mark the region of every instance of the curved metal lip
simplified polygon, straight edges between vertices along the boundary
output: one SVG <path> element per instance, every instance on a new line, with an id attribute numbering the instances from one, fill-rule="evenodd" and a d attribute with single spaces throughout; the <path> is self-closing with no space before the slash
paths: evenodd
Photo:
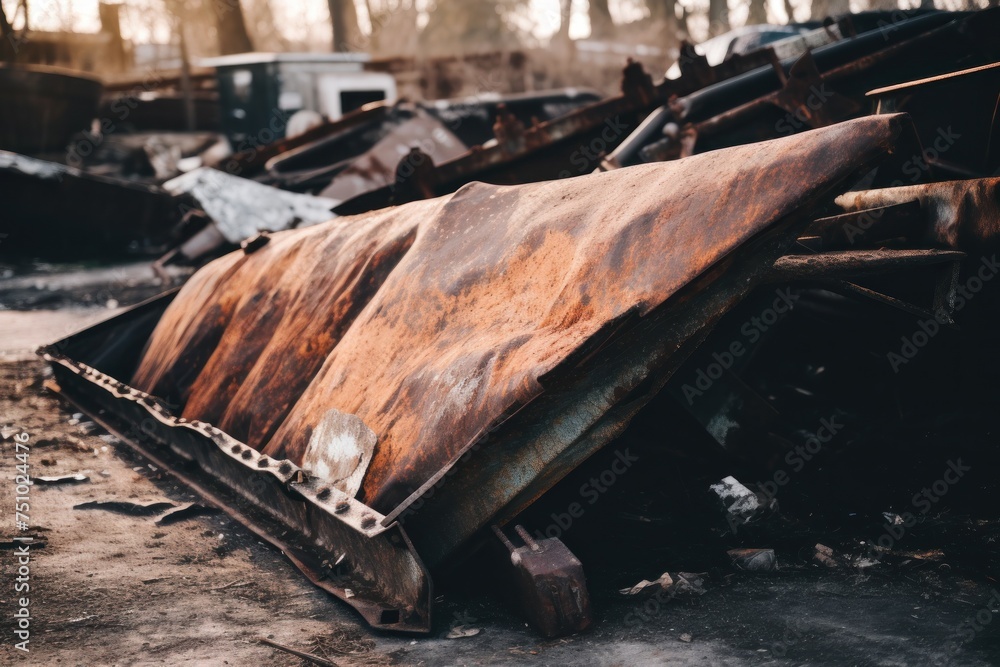
<path id="1" fill-rule="evenodd" d="M 56 370 L 57 381 L 46 384 L 116 436 L 258 536 L 279 549 L 313 584 L 338 598 L 356 610 L 375 629 L 424 634 L 430 632 L 433 589 L 430 574 L 400 523 L 385 522 L 382 514 L 338 490 L 286 459 L 279 460 L 260 453 L 208 423 L 174 416 L 161 399 L 134 388 L 60 351 L 68 339 L 38 349 L 37 353 Z M 88 390 L 95 391 L 97 404 L 116 405 L 144 416 L 139 427 L 134 421 L 128 431 L 110 414 L 116 409 L 98 409 L 86 396 Z M 394 580 L 392 569 L 399 575 L 412 577 L 414 594 L 395 598 L 379 583 Z M 211 482 L 224 487 L 224 492 L 178 469 L 176 462 L 199 462 L 199 471 Z M 295 542 L 278 538 L 274 523 L 295 533 Z M 255 511 L 248 512 L 232 501 L 249 502 Z M 333 543 L 338 536 L 348 538 L 349 546 Z M 128 315 L 128 311 L 101 324 L 107 324 Z M 342 564 L 351 564 L 352 571 L 338 571 Z"/>

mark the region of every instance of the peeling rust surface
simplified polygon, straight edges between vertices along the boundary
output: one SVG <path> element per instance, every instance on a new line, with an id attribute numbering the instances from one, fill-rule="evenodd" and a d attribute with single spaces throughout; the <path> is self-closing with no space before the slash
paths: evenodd
<path id="1" fill-rule="evenodd" d="M 388 512 L 446 466 L 497 422 L 544 391 L 540 379 L 627 316 L 647 314 L 744 243 L 886 154 L 902 129 L 900 116 L 876 116 L 772 142 L 700 155 L 688 160 L 624 169 L 562 181 L 510 187 L 472 183 L 453 195 L 274 235 L 272 242 L 251 255 L 231 254 L 206 267 L 182 290 L 160 320 L 132 382 L 135 387 L 183 404 L 183 417 L 210 422 L 267 455 L 302 463 L 313 431 L 330 408 L 359 417 L 376 435 L 378 443 L 358 497 L 379 512 Z"/>

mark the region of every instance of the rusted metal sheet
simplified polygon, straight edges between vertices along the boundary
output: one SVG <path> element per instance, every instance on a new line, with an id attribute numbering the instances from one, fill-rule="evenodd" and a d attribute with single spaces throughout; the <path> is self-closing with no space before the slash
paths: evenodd
<path id="1" fill-rule="evenodd" d="M 251 174 L 261 168 L 269 161 L 279 156 L 331 137 L 340 136 L 357 128 L 380 122 L 386 117 L 392 107 L 383 102 L 374 102 L 348 113 L 335 121 L 328 121 L 295 137 L 285 137 L 263 146 L 255 146 L 239 151 L 228 158 L 223 165 L 228 172 Z"/>
<path id="2" fill-rule="evenodd" d="M 900 130 L 899 119 L 872 118 L 773 144 L 767 151 L 747 148 L 709 155 L 678 165 L 654 165 L 619 173 L 517 187 L 474 184 L 449 197 L 281 234 L 255 254 L 227 256 L 197 274 L 164 316 L 132 381 L 138 388 L 182 403 L 184 417 L 209 421 L 267 454 L 299 461 L 307 457 L 310 434 L 330 407 L 357 416 L 379 436 L 360 498 L 388 512 L 483 436 L 496 422 L 541 393 L 540 379 L 571 358 L 574 352 L 628 313 L 647 313 L 731 251 L 887 149 Z"/>
<path id="3" fill-rule="evenodd" d="M 327 133 L 326 138 L 302 144 L 284 154 L 275 154 L 267 163 L 269 179 L 288 189 L 311 191 L 326 188 L 345 171 L 354 173 L 336 185 L 337 193 L 327 195 L 344 199 L 393 183 L 397 165 L 411 147 L 417 146 L 436 163 L 446 162 L 491 139 L 494 120 L 500 107 L 529 125 L 533 119 L 548 121 L 600 99 L 600 95 L 587 90 L 558 89 L 515 95 L 483 95 L 462 99 L 440 100 L 414 103 L 402 102 L 386 108 L 381 115 Z M 371 172 L 372 179 L 365 178 Z"/>
<path id="4" fill-rule="evenodd" d="M 95 345 L 93 329 L 39 351 L 53 366 L 55 380 L 46 384 L 140 453 L 261 538 L 276 546 L 312 583 L 350 604 L 372 627 L 407 632 L 426 632 L 430 630 L 432 593 L 430 576 L 399 523 L 385 525 L 381 515 L 287 461 L 271 459 L 249 448 L 209 424 L 172 416 L 161 401 L 127 386 L 90 365 L 66 355 L 101 357 L 106 345 L 127 346 L 136 343 L 135 331 L 149 323 L 141 311 L 162 312 L 164 298 L 159 298 L 125 315 L 128 325 L 109 331 L 107 327 L 95 327 L 102 344 Z M 177 460 L 196 465 L 170 465 Z"/>
<path id="5" fill-rule="evenodd" d="M 265 243 L 222 257 L 197 273 L 179 292 L 44 349 L 55 370 L 59 390 L 149 455 L 194 461 L 195 485 L 221 484 L 234 499 L 208 497 L 275 542 L 303 544 L 316 566 L 293 554 L 300 568 L 379 627 L 424 631 L 430 628 L 430 579 L 424 566 L 440 568 L 492 525 L 503 525 L 616 435 L 667 380 L 724 313 L 772 274 L 772 266 L 794 243 L 816 206 L 830 201 L 850 181 L 885 158 L 906 128 L 905 116 L 875 116 L 756 146 L 563 181 L 517 186 L 474 184 L 445 197 L 275 234 Z M 290 538 L 274 538 L 273 521 L 291 528 Z"/>

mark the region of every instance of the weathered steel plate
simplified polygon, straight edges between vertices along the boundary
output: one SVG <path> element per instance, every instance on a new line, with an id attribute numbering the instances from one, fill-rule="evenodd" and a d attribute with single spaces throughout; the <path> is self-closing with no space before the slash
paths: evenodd
<path id="1" fill-rule="evenodd" d="M 564 181 L 518 186 L 469 185 L 454 195 L 275 234 L 268 243 L 224 256 L 197 273 L 168 304 L 142 307 L 44 350 L 64 394 L 138 443 L 197 462 L 197 469 L 320 551 L 353 564 L 330 589 L 355 607 L 375 626 L 420 631 L 429 628 L 431 582 L 422 563 L 439 568 L 490 523 L 504 523 L 621 431 L 726 311 L 767 278 L 775 261 L 795 240 L 815 209 L 843 191 L 842 185 L 885 158 L 908 125 L 903 116 L 875 116 L 776 141 Z"/>
<path id="2" fill-rule="evenodd" d="M 539 380 L 624 316 L 648 313 L 729 253 L 886 152 L 900 129 L 900 117 L 864 119 L 766 144 L 711 153 L 674 164 L 651 165 L 570 180 L 513 187 L 472 184 L 451 196 L 275 235 L 273 241 L 254 254 L 232 254 L 206 267 L 183 289 L 158 326 L 132 383 L 140 389 L 181 403 L 185 418 L 207 420 L 264 453 L 298 462 L 307 458 L 311 433 L 330 408 L 356 415 L 376 433 L 378 442 L 359 497 L 381 511 L 389 512 L 501 419 L 542 392 Z"/>

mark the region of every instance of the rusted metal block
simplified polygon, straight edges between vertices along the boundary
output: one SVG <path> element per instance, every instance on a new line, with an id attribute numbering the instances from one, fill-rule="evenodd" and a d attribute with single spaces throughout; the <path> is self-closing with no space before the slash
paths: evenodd
<path id="1" fill-rule="evenodd" d="M 589 596 L 582 564 L 558 538 L 546 538 L 535 540 L 522 526 L 518 525 L 514 529 L 524 542 L 524 546 L 516 547 L 499 528 L 494 525 L 493 530 L 509 553 L 509 563 L 512 568 L 513 592 L 521 611 L 535 629 L 547 639 L 574 634 L 588 630 L 592 622 Z"/>

